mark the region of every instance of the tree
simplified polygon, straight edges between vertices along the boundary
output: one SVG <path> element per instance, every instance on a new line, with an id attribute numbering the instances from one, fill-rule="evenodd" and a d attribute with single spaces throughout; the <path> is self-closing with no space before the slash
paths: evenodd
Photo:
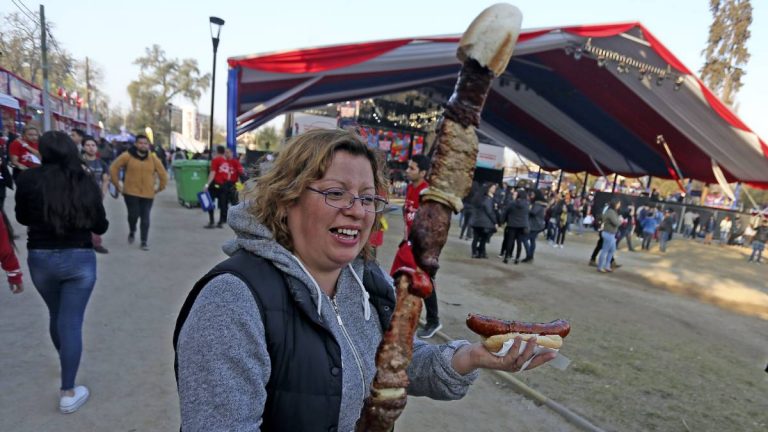
<path id="1" fill-rule="evenodd" d="M 750 56 L 746 46 L 747 41 L 751 35 L 749 28 L 752 22 L 752 7 L 749 0 L 710 0 L 710 10 L 713 16 L 713 21 L 710 27 L 707 47 L 701 52 L 705 57 L 705 63 L 701 70 L 701 78 L 714 93 L 718 94 L 726 104 L 733 106 L 736 94 L 743 85 L 741 81 L 746 72 L 745 68 Z"/>
<path id="2" fill-rule="evenodd" d="M 139 77 L 128 85 L 128 93 L 131 99 L 131 111 L 128 117 L 128 126 L 135 131 L 143 131 L 146 126 L 152 127 L 156 134 L 156 141 L 166 142 L 170 129 L 167 112 L 167 105 L 175 96 L 181 96 L 195 103 L 200 97 L 203 91 L 207 90 L 210 82 L 210 74 L 201 75 L 196 59 L 167 59 L 165 51 L 157 44 L 145 49 L 145 56 L 136 59 L 133 63 L 140 67 Z"/>
<path id="3" fill-rule="evenodd" d="M 3 67 L 32 82 L 42 88 L 42 57 L 40 43 L 40 32 L 39 17 L 36 12 L 33 16 L 34 20 L 27 16 L 16 13 L 11 13 L 3 16 L 0 32 L 0 63 Z M 73 88 L 76 62 L 72 55 L 62 48 L 55 39 L 49 36 L 48 45 L 49 80 L 52 90 L 58 87 Z M 53 23 L 47 21 L 48 33 L 55 27 Z"/>

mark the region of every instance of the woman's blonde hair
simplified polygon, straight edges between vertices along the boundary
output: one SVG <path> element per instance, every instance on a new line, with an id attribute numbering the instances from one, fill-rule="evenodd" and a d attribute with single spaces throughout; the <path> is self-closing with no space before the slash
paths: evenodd
<path id="1" fill-rule="evenodd" d="M 382 173 L 383 159 L 363 142 L 361 138 L 353 132 L 339 129 L 331 130 L 318 129 L 309 131 L 290 139 L 275 160 L 273 166 L 265 173 L 250 183 L 244 191 L 243 198 L 250 202 L 249 211 L 257 220 L 271 231 L 276 241 L 289 250 L 293 250 L 293 243 L 287 224 L 287 209 L 297 201 L 305 189 L 313 182 L 323 178 L 333 159 L 336 152 L 343 151 L 356 156 L 363 156 L 369 160 L 373 173 L 375 190 L 386 197 L 387 181 Z M 367 244 L 363 255 L 369 256 L 369 248 Z M 378 216 L 373 229 L 379 224 Z"/>

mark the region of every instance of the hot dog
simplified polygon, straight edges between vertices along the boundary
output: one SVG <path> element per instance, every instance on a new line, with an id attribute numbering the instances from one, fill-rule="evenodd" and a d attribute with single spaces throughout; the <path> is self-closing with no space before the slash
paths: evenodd
<path id="1" fill-rule="evenodd" d="M 511 321 L 475 314 L 469 314 L 466 322 L 469 329 L 485 338 L 483 344 L 490 352 L 498 352 L 506 341 L 519 336 L 526 341 L 536 336 L 538 345 L 558 350 L 562 345 L 562 340 L 570 333 L 570 323 L 561 319 L 546 323 L 534 323 L 518 321 Z"/>
<path id="2" fill-rule="evenodd" d="M 515 332 L 531 334 L 548 335 L 558 335 L 564 339 L 570 332 L 570 322 L 560 319 L 546 323 L 534 323 L 519 321 L 510 321 L 477 314 L 469 314 L 466 323 L 469 329 L 478 334 L 485 337 L 490 337 L 496 335 Z"/>

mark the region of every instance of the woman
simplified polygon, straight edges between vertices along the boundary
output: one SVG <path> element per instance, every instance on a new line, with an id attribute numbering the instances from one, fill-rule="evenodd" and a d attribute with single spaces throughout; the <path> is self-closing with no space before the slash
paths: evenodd
<path id="1" fill-rule="evenodd" d="M 555 247 L 564 248 L 564 243 L 566 235 L 571 219 L 573 211 L 573 206 L 571 203 L 570 194 L 564 194 L 552 212 L 557 224 L 556 231 Z"/>
<path id="2" fill-rule="evenodd" d="M 503 262 L 508 263 L 509 259 L 512 255 L 514 249 L 517 248 L 515 257 L 514 264 L 519 264 L 521 252 L 524 244 L 524 239 L 529 230 L 529 214 L 530 206 L 528 200 L 526 191 L 521 188 L 514 192 L 505 209 L 501 219 L 506 225 L 504 233 L 504 245 L 505 243 Z M 526 255 L 529 255 L 526 246 Z"/>
<path id="3" fill-rule="evenodd" d="M 497 186 L 491 183 L 486 183 L 482 188 L 481 192 L 476 198 L 474 204 L 474 210 L 472 219 L 473 237 L 471 245 L 472 258 L 478 258 L 483 259 L 487 258 L 486 248 L 486 244 L 489 240 L 491 235 L 496 232 L 498 223 L 493 201 Z"/>
<path id="4" fill-rule="evenodd" d="M 541 191 L 537 189 L 530 192 L 529 198 L 532 203 L 529 213 L 529 234 L 527 239 L 528 245 L 527 249 L 528 254 L 522 262 L 526 263 L 534 260 L 536 245 L 536 240 L 539 233 L 545 229 L 545 213 L 547 205 L 545 198 Z"/>
<path id="5" fill-rule="evenodd" d="M 228 222 L 238 235 L 223 248 L 234 256 L 218 267 L 233 265 L 225 272 L 215 272 L 202 280 L 202 290 L 185 304 L 192 302 L 188 315 L 177 324 L 177 362 L 182 428 L 185 432 L 219 430 L 353 430 L 375 374 L 375 351 L 382 337 L 380 292 L 370 290 L 363 273 L 365 268 L 372 268 L 381 276 L 381 270 L 372 262 L 365 263 L 366 241 L 378 214 L 386 205 L 386 200 L 374 193 L 385 189 L 378 162 L 365 142 L 351 132 L 339 130 L 314 130 L 293 138 L 276 159 L 272 168 L 245 191 L 243 203 L 230 209 Z M 480 345 L 459 341 L 436 347 L 415 339 L 413 362 L 409 369 L 409 394 L 456 400 L 464 395 L 477 374 L 474 370 L 482 366 L 514 371 L 531 353 L 497 359 Z M 542 355 L 531 362 L 535 367 L 551 358 Z M 250 267 L 236 267 L 235 262 L 250 263 Z"/>
<path id="6" fill-rule="evenodd" d="M 84 386 L 74 386 L 82 351 L 82 328 L 85 310 L 96 280 L 96 260 L 90 233 L 104 234 L 108 227 L 100 190 L 82 164 L 76 145 L 65 132 L 45 132 L 39 141 L 42 166 L 22 172 L 17 180 L 16 217 L 19 223 L 28 226 L 28 265 L 32 281 L 48 307 L 50 320 L 49 330 L 52 341 L 59 354 L 61 368 L 60 409 L 62 413 L 73 413 L 87 401 L 90 391 Z"/>

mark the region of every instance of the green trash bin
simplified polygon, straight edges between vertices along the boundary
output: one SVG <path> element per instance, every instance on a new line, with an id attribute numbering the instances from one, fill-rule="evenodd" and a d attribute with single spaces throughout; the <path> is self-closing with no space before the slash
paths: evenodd
<path id="1" fill-rule="evenodd" d="M 174 172 L 178 201 L 180 204 L 189 208 L 199 205 L 197 194 L 202 191 L 207 180 L 209 171 L 209 160 L 176 160 L 171 164 Z"/>

